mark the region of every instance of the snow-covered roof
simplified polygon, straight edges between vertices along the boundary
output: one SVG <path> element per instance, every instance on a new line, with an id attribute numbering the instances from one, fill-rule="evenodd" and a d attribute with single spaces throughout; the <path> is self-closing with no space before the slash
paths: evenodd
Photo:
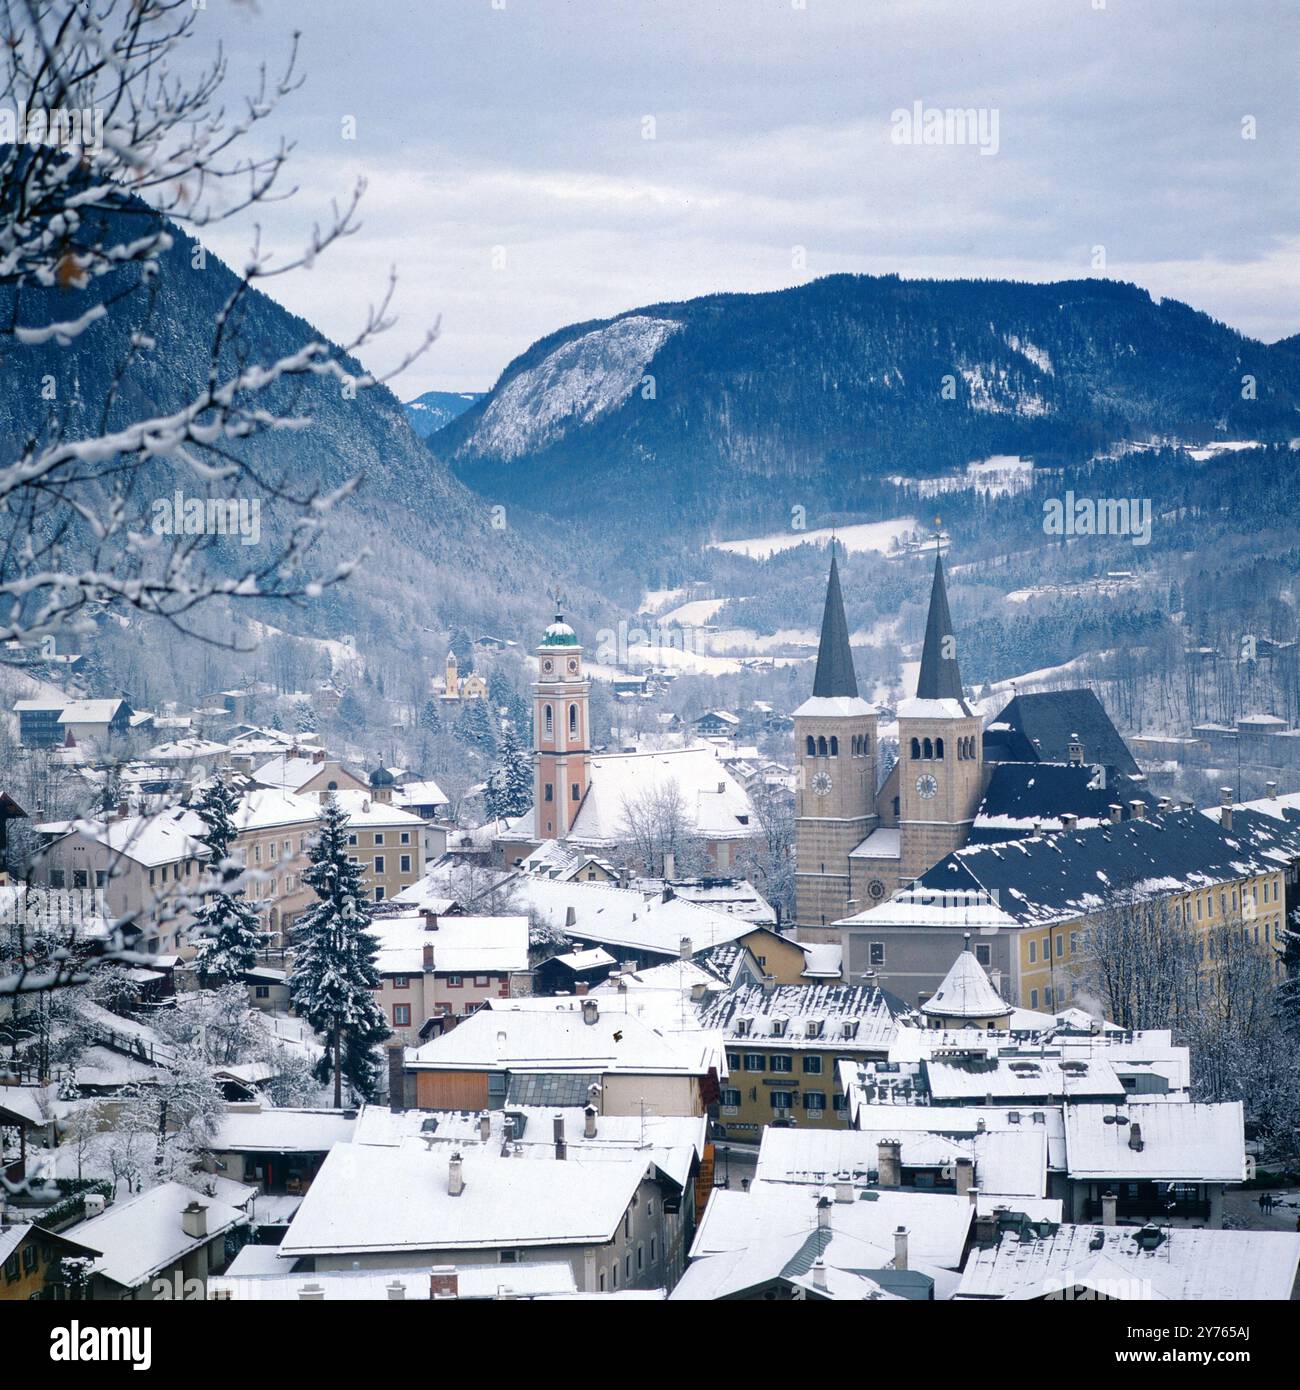
<path id="1" fill-rule="evenodd" d="M 665 1033 L 629 1013 L 605 1008 L 603 997 L 592 995 L 583 1000 L 567 997 L 530 1000 L 493 1000 L 445 1034 L 407 1053 L 407 1066 L 416 1069 L 484 1070 L 540 1073 L 563 1072 L 597 1073 L 624 1072 L 687 1076 L 702 1075 L 719 1065 L 719 1046 L 703 1033 Z M 583 1016 L 594 1011 L 596 1016 L 589 1024 Z"/>
<path id="2" fill-rule="evenodd" d="M 901 1225 L 908 1230 L 910 1265 L 927 1264 L 950 1270 L 959 1269 L 975 1209 L 968 1197 L 897 1189 L 855 1191 L 852 1201 L 833 1201 L 830 1211 L 830 1227 L 886 1252 L 881 1264 L 893 1262 L 894 1234 Z M 754 1180 L 747 1193 L 715 1188 L 702 1219 L 690 1253 L 692 1258 L 742 1248 L 764 1239 L 809 1231 L 818 1225 L 818 1204 L 825 1189 L 812 1184 Z"/>
<path id="3" fill-rule="evenodd" d="M 118 698 L 75 700 L 66 704 L 58 722 L 62 724 L 85 724 L 110 723 L 124 702 Z"/>
<path id="4" fill-rule="evenodd" d="M 336 1144 L 317 1173 L 280 1247 L 286 1258 L 335 1253 L 378 1253 L 605 1244 L 613 1235 L 650 1166 L 645 1156 L 633 1154 L 622 1160 L 570 1158 L 523 1162 L 494 1155 L 488 1149 L 467 1150 L 461 1155 L 463 1190 L 454 1196 L 449 1190 L 450 1154 L 446 1148 Z"/>
<path id="5" fill-rule="evenodd" d="M 358 789 L 341 789 L 330 793 L 345 813 L 347 825 L 351 828 L 362 827 L 416 829 L 424 825 L 420 817 L 395 805 L 373 799 L 369 791 Z"/>
<path id="6" fill-rule="evenodd" d="M 961 1139 L 987 1133 L 1042 1129 L 1047 1137 L 1049 1166 L 1063 1172 L 1065 1165 L 1064 1122 L 1061 1105 L 1025 1107 L 1003 1106 L 938 1106 L 864 1103 L 851 1106 L 851 1123 L 864 1131 L 890 1131 L 893 1138 L 920 1132 Z M 841 1077 L 851 1064 L 841 1064 Z"/>
<path id="7" fill-rule="evenodd" d="M 197 837 L 203 833 L 203 825 L 196 812 L 173 808 L 156 815 L 126 817 L 110 821 L 74 821 L 67 826 L 70 832 L 83 834 L 112 852 L 148 867 L 174 863 L 185 859 L 206 857 L 207 851 Z"/>
<path id="8" fill-rule="evenodd" d="M 628 809 L 643 797 L 656 795 L 665 786 L 676 783 L 690 832 L 712 840 L 752 838 L 761 832 L 750 798 L 710 747 L 699 746 L 681 749 L 599 755 L 588 759 L 588 788 L 567 839 L 574 844 L 597 848 L 613 846 L 626 838 Z"/>
<path id="9" fill-rule="evenodd" d="M 232 819 L 239 831 L 252 831 L 287 826 L 313 825 L 320 819 L 321 805 L 315 797 L 300 795 L 294 792 L 266 787 L 252 789 L 241 797 Z"/>
<path id="10" fill-rule="evenodd" d="M 850 853 L 850 858 L 887 859 L 899 859 L 901 855 L 901 830 L 886 827 L 873 830 Z"/>
<path id="11" fill-rule="evenodd" d="M 1086 1061 L 1034 1056 L 967 1059 L 956 1057 L 931 1057 L 924 1065 L 930 1095 L 935 1103 L 975 1101 L 991 1095 L 995 1101 L 1048 1099 L 1083 1100 L 1124 1100 L 1126 1091 L 1106 1057 L 1095 1055 Z"/>
<path id="12" fill-rule="evenodd" d="M 575 973 L 580 973 L 617 964 L 616 958 L 600 947 L 577 951 L 554 956 L 549 959 Z"/>
<path id="13" fill-rule="evenodd" d="M 989 894 L 976 889 L 954 888 L 948 891 L 932 888 L 913 887 L 899 891 L 885 902 L 837 922 L 836 926 L 886 927 L 945 927 L 986 934 L 1017 927 L 1016 921 L 993 901 Z"/>
<path id="14" fill-rule="evenodd" d="M 422 914 L 375 919 L 368 930 L 380 943 L 378 967 L 381 974 L 419 975 L 425 971 L 424 954 L 426 946 L 433 949 L 432 971 L 444 974 L 480 974 L 528 971 L 528 918 L 523 916 L 449 916 L 439 918 L 436 929 L 429 929 Z"/>
<path id="15" fill-rule="evenodd" d="M 250 1268 L 236 1272 L 237 1259 L 224 1276 L 210 1276 L 208 1283 L 209 1296 L 240 1301 L 297 1301 L 305 1297 L 303 1290 L 320 1290 L 323 1301 L 380 1301 L 398 1298 L 410 1301 L 427 1300 L 431 1297 L 431 1272 L 407 1268 L 342 1270 L 290 1273 L 285 1270 L 286 1261 L 277 1257 L 277 1247 L 245 1247 L 245 1251 L 261 1249 L 270 1253 L 275 1269 Z M 514 1300 L 576 1292 L 572 1266 L 566 1262 L 523 1262 L 505 1266 L 496 1264 L 455 1266 L 458 1299 L 491 1299 L 507 1292 Z"/>
<path id="16" fill-rule="evenodd" d="M 1114 1299 L 1192 1301 L 1291 1299 L 1300 1260 L 1300 1234 L 1177 1227 L 1149 1235 L 1137 1228 L 1063 1224 L 1018 1237 L 1004 1234 L 996 1245 L 972 1251 L 956 1296 L 963 1299 L 1041 1299 L 1064 1289 L 1082 1287 Z"/>
<path id="17" fill-rule="evenodd" d="M 396 788 L 393 794 L 394 804 L 404 808 L 416 805 L 449 805 L 449 799 L 436 782 L 429 779 L 408 782 Z"/>
<path id="18" fill-rule="evenodd" d="M 799 943 L 805 955 L 805 965 L 800 978 L 811 980 L 821 979 L 838 981 L 842 978 L 843 968 L 842 956 L 843 948 L 841 943 Z"/>
<path id="19" fill-rule="evenodd" d="M 934 698 L 930 699 L 913 697 L 898 702 L 897 715 L 899 719 L 962 719 L 970 717 L 970 712 L 959 699 L 947 698 Z"/>
<path id="20" fill-rule="evenodd" d="M 713 1301 L 737 1297 L 777 1281 L 803 1290 L 806 1298 L 861 1301 L 896 1301 L 904 1295 L 891 1293 L 862 1271 L 883 1268 L 892 1263 L 893 1252 L 834 1230 L 816 1230 L 773 1237 L 691 1261 L 668 1301 Z M 820 1283 L 814 1276 L 813 1263 L 820 1263 Z"/>
<path id="21" fill-rule="evenodd" d="M 605 883 L 575 881 L 559 882 L 523 874 L 516 881 L 517 896 L 512 900 L 519 910 L 531 909 L 548 925 L 573 939 L 629 950 L 678 956 L 683 938 L 689 938 L 692 954 L 734 941 L 756 929 L 749 921 L 674 897 L 665 902 L 660 895 L 647 895 Z"/>
<path id="22" fill-rule="evenodd" d="M 247 1223 L 245 1214 L 215 1198 L 201 1195 L 177 1182 L 166 1182 L 136 1195 L 116 1200 L 101 1214 L 69 1228 L 66 1236 L 103 1252 L 94 1271 L 127 1289 L 135 1288 L 226 1230 Z M 186 1233 L 182 1225 L 182 1211 L 193 1202 L 206 1208 L 206 1234 L 196 1237 Z"/>
<path id="23" fill-rule="evenodd" d="M 1109 1179 L 1241 1183 L 1245 1165 L 1243 1108 L 1241 1102 L 1201 1103 L 1142 1102 L 1135 1097 L 1127 1107 L 1072 1106 L 1066 1110 L 1066 1146 L 1068 1170 L 1072 1179 Z"/>
<path id="24" fill-rule="evenodd" d="M 961 951 L 933 996 L 921 1006 L 921 1012 L 930 1016 L 984 1020 L 1005 1017 L 1010 1007 L 997 992 L 967 942 L 967 948 Z"/>
<path id="25" fill-rule="evenodd" d="M 356 1125 L 356 1114 L 335 1110 L 262 1107 L 264 1108 L 228 1110 L 221 1118 L 215 1133 L 208 1146 L 212 1152 L 262 1152 L 303 1153 L 326 1152 L 335 1144 L 351 1139 Z"/>
<path id="26" fill-rule="evenodd" d="M 801 703 L 792 713 L 792 717 L 835 718 L 874 716 L 879 712 L 875 707 L 859 696 L 812 696 Z"/>
<path id="27" fill-rule="evenodd" d="M 819 984 L 763 986 L 749 983 L 713 998 L 700 1009 L 701 1026 L 721 1030 L 734 1050 L 752 1042 L 799 1049 L 830 1049 L 837 1046 L 858 1050 L 869 1049 L 885 1053 L 895 1030 L 895 1013 L 900 1004 L 872 985 L 855 986 Z"/>

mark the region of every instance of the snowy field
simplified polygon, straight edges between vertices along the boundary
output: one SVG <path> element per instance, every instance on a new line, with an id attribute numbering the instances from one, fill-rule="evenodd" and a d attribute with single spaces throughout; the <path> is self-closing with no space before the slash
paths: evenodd
<path id="1" fill-rule="evenodd" d="M 716 542 L 709 548 L 761 560 L 804 544 L 827 545 L 832 536 L 849 552 L 888 554 L 898 546 L 906 536 L 921 529 L 915 518 L 895 518 L 887 521 L 855 524 L 841 528 L 786 532 L 756 538 Z"/>

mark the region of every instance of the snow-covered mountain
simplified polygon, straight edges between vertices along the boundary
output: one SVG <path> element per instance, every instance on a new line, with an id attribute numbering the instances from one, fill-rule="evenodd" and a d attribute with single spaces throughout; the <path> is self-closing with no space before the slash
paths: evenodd
<path id="1" fill-rule="evenodd" d="M 408 421 L 415 432 L 422 438 L 426 438 L 456 418 L 482 397 L 482 392 L 448 392 L 431 390 L 403 404 Z"/>

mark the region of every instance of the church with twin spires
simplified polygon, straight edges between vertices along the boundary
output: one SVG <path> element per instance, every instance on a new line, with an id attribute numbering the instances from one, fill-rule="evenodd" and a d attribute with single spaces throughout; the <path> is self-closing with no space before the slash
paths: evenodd
<path id="1" fill-rule="evenodd" d="M 983 754 L 981 720 L 964 698 L 941 558 L 937 553 L 916 695 L 898 705 L 898 761 L 879 786 L 878 710 L 859 695 L 836 560 L 832 555 L 812 696 L 794 711 L 795 749 L 799 774 L 796 801 L 796 919 L 801 939 L 839 940 L 834 923 L 881 903 L 967 841 L 988 780 Z"/>

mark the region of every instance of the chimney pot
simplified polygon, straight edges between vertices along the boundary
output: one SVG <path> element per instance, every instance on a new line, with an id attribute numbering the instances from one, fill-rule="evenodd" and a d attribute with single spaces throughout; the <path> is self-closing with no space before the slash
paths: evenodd
<path id="1" fill-rule="evenodd" d="M 404 1047 L 399 1043 L 390 1043 L 388 1047 L 388 1069 L 389 1077 L 390 1109 L 391 1113 L 402 1113 L 404 1109 L 405 1091 L 404 1064 Z"/>
<path id="2" fill-rule="evenodd" d="M 830 1199 L 824 1195 L 818 1199 L 817 1210 L 817 1223 L 819 1229 L 828 1229 L 831 1224 L 831 1211 L 832 1203 Z"/>
<path id="3" fill-rule="evenodd" d="M 1107 1191 L 1102 1194 L 1102 1226 L 1112 1227 L 1117 1224 L 1117 1195 L 1112 1191 Z"/>
<path id="4" fill-rule="evenodd" d="M 908 1232 L 905 1227 L 900 1226 L 895 1230 L 894 1237 L 895 1253 L 894 1264 L 895 1270 L 904 1271 L 908 1270 Z"/>
<path id="5" fill-rule="evenodd" d="M 434 968 L 434 947 L 430 944 L 424 944 L 422 954 L 422 965 L 425 972 L 432 972 Z"/>
<path id="6" fill-rule="evenodd" d="M 491 1131 L 491 1116 L 489 1110 L 485 1109 L 479 1113 L 479 1136 L 481 1142 L 486 1144 L 490 1139 Z"/>
<path id="7" fill-rule="evenodd" d="M 557 1113 L 553 1120 L 553 1136 L 556 1160 L 564 1160 L 567 1156 L 567 1145 L 565 1139 L 565 1123 L 563 1115 Z"/>
<path id="8" fill-rule="evenodd" d="M 680 938 L 679 947 L 679 958 L 684 961 L 688 961 L 693 957 L 692 940 L 690 937 L 684 936 Z"/>
<path id="9" fill-rule="evenodd" d="M 387 1298 L 391 1301 L 401 1301 L 405 1299 L 405 1286 L 400 1279 L 395 1279 L 386 1286 Z"/>
<path id="10" fill-rule="evenodd" d="M 1074 832 L 1077 828 L 1078 816 L 1072 813 L 1064 813 L 1061 818 L 1063 831 L 1067 832 Z"/>
<path id="11" fill-rule="evenodd" d="M 974 1181 L 974 1159 L 963 1156 L 957 1158 L 955 1173 L 955 1188 L 957 1196 L 963 1196 L 970 1192 Z"/>
<path id="12" fill-rule="evenodd" d="M 1121 822 L 1123 813 L 1123 809 L 1122 805 L 1112 803 L 1109 807 L 1109 818 L 1112 823 L 1117 824 Z"/>
<path id="13" fill-rule="evenodd" d="M 878 1141 L 878 1179 L 880 1187 L 897 1187 L 901 1185 L 901 1141 L 894 1139 Z"/>
<path id="14" fill-rule="evenodd" d="M 597 1111 L 594 1105 L 588 1104 L 584 1110 L 584 1137 L 589 1139 L 597 1137 Z"/>
<path id="15" fill-rule="evenodd" d="M 1268 799 L 1272 800 L 1276 799 L 1277 793 L 1277 783 L 1274 781 L 1268 781 L 1266 784 L 1266 794 Z"/>
<path id="16" fill-rule="evenodd" d="M 824 1259 L 819 1257 L 812 1266 L 812 1281 L 815 1288 L 825 1291 L 827 1287 L 827 1269 Z"/>
<path id="17" fill-rule="evenodd" d="M 191 1201 L 181 1210 L 183 1232 L 192 1239 L 200 1239 L 207 1235 L 207 1207 L 197 1201 Z"/>
<path id="18" fill-rule="evenodd" d="M 430 1273 L 430 1296 L 432 1298 L 458 1298 L 458 1272 L 453 1265 L 432 1266 Z"/>
<path id="19" fill-rule="evenodd" d="M 1145 802 L 1140 799 L 1134 799 L 1130 801 L 1131 817 L 1136 820 L 1140 820 L 1145 819 L 1146 807 Z"/>
<path id="20" fill-rule="evenodd" d="M 1138 1152 L 1144 1150 L 1144 1142 L 1141 1131 L 1140 1123 L 1132 1122 L 1129 1127 L 1128 1147 L 1133 1151 Z"/>
<path id="21" fill-rule="evenodd" d="M 300 1301 L 323 1301 L 325 1296 L 324 1286 L 314 1283 L 309 1283 L 300 1287 L 298 1296 Z"/>
<path id="22" fill-rule="evenodd" d="M 461 1154 L 457 1151 L 452 1154 L 448 1166 L 448 1194 L 452 1196 L 460 1196 L 464 1189 L 463 1162 Z"/>

